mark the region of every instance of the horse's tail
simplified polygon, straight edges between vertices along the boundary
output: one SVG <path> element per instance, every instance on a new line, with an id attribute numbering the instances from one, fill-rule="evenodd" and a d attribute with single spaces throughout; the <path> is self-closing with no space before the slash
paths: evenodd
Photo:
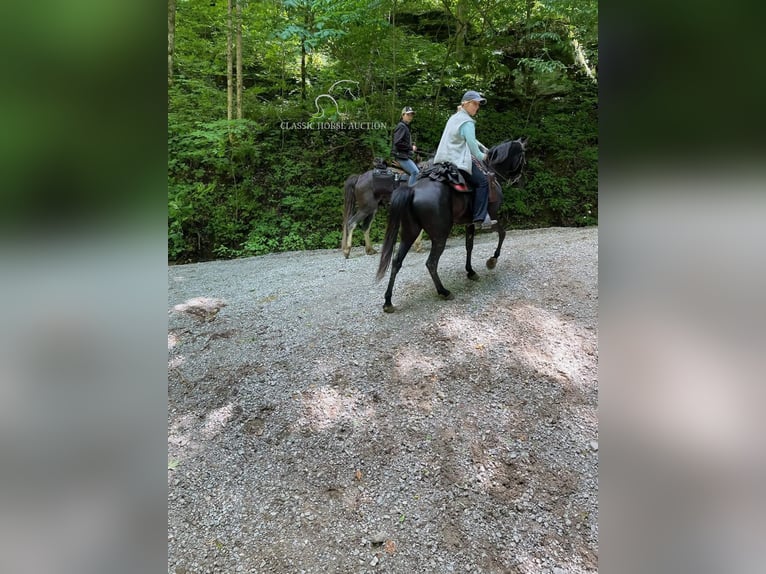
<path id="1" fill-rule="evenodd" d="M 380 261 L 376 277 L 378 281 L 384 276 L 390 265 L 394 248 L 401 224 L 403 215 L 407 209 L 411 206 L 413 195 L 413 190 L 408 186 L 405 185 L 397 187 L 393 192 L 389 209 L 388 220 L 384 241 L 381 250 L 381 254 Z"/>
<path id="2" fill-rule="evenodd" d="M 344 185 L 344 197 L 343 220 L 343 236 L 342 245 L 345 247 L 347 239 L 348 229 L 348 222 L 356 205 L 355 196 L 355 186 L 359 176 L 355 174 L 348 177 Z"/>

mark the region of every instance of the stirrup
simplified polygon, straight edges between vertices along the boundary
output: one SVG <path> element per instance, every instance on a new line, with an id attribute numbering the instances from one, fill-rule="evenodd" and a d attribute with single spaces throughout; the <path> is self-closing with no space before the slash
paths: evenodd
<path id="1" fill-rule="evenodd" d="M 483 221 L 479 222 L 474 222 L 474 226 L 479 226 L 483 230 L 488 230 L 492 228 L 496 224 L 498 220 L 490 219 L 489 215 L 486 215 Z"/>

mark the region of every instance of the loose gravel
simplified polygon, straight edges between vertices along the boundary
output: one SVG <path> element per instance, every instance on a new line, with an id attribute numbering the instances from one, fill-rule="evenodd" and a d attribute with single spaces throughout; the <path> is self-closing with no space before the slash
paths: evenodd
<path id="1" fill-rule="evenodd" d="M 455 300 L 439 300 L 425 265 L 428 251 L 407 254 L 392 297 L 398 311 L 388 315 L 381 310 L 387 280 L 373 281 L 379 258 L 356 246 L 347 260 L 339 250 L 292 252 L 244 259 L 172 266 L 168 270 L 168 572 L 179 574 L 218 573 L 581 573 L 598 571 L 597 228 L 550 228 L 508 232 L 496 269 L 483 267 L 498 241 L 494 232 L 477 236 L 473 260 L 480 282 L 466 279 L 464 238 L 452 238 L 440 261 L 440 276 Z"/>

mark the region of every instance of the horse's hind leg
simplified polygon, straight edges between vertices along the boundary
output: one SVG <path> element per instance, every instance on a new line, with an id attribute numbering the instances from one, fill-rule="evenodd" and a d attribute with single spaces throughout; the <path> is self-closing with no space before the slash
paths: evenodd
<path id="1" fill-rule="evenodd" d="M 355 228 L 357 224 L 353 217 L 344 223 L 344 229 L 342 250 L 345 258 L 349 258 L 350 252 L 352 247 L 353 239 L 353 233 Z"/>
<path id="2" fill-rule="evenodd" d="M 426 263 L 426 266 L 431 276 L 439 296 L 446 300 L 454 299 L 452 293 L 444 287 L 439 278 L 437 270 L 440 257 L 446 246 L 446 238 L 440 238 L 438 239 L 432 238 L 432 244 L 429 256 Z"/>
<path id="3" fill-rule="evenodd" d="M 343 246 L 343 253 L 346 258 L 348 258 L 353 244 L 353 233 L 358 224 L 361 226 L 365 234 L 365 242 L 366 252 L 370 254 L 371 245 L 369 235 L 369 229 L 373 214 L 365 216 L 363 213 L 358 212 L 349 218 L 345 225 L 346 225 L 347 232 L 343 235 L 346 236 L 346 241 Z M 373 249 L 373 255 L 375 252 Z"/>
<path id="4" fill-rule="evenodd" d="M 391 273 L 387 289 L 385 293 L 384 312 L 391 313 L 395 311 L 394 307 L 391 300 L 396 276 L 401 268 L 403 261 L 415 240 L 415 233 L 408 232 L 403 230 L 400 244 L 396 254 L 392 262 Z"/>
<path id="5" fill-rule="evenodd" d="M 374 215 L 373 214 L 366 218 L 362 224 L 364 231 L 365 247 L 365 251 L 367 255 L 373 255 L 377 253 L 377 250 L 374 249 L 370 238 L 370 228 L 372 219 Z"/>

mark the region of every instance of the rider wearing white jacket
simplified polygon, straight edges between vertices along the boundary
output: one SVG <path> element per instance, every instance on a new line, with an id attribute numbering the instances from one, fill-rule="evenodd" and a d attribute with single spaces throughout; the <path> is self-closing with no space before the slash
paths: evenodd
<path id="1" fill-rule="evenodd" d="M 462 101 L 456 113 L 451 116 L 447 122 L 434 158 L 434 163 L 452 163 L 461 170 L 469 183 L 475 190 L 473 206 L 473 216 L 474 224 L 484 229 L 490 229 L 497 221 L 491 220 L 487 212 L 489 188 L 487 178 L 481 170 L 472 164 L 472 156 L 478 160 L 483 162 L 487 148 L 476 139 L 475 132 L 475 116 L 481 104 L 487 103 L 480 93 L 473 91 L 467 91 L 463 96 Z"/>

